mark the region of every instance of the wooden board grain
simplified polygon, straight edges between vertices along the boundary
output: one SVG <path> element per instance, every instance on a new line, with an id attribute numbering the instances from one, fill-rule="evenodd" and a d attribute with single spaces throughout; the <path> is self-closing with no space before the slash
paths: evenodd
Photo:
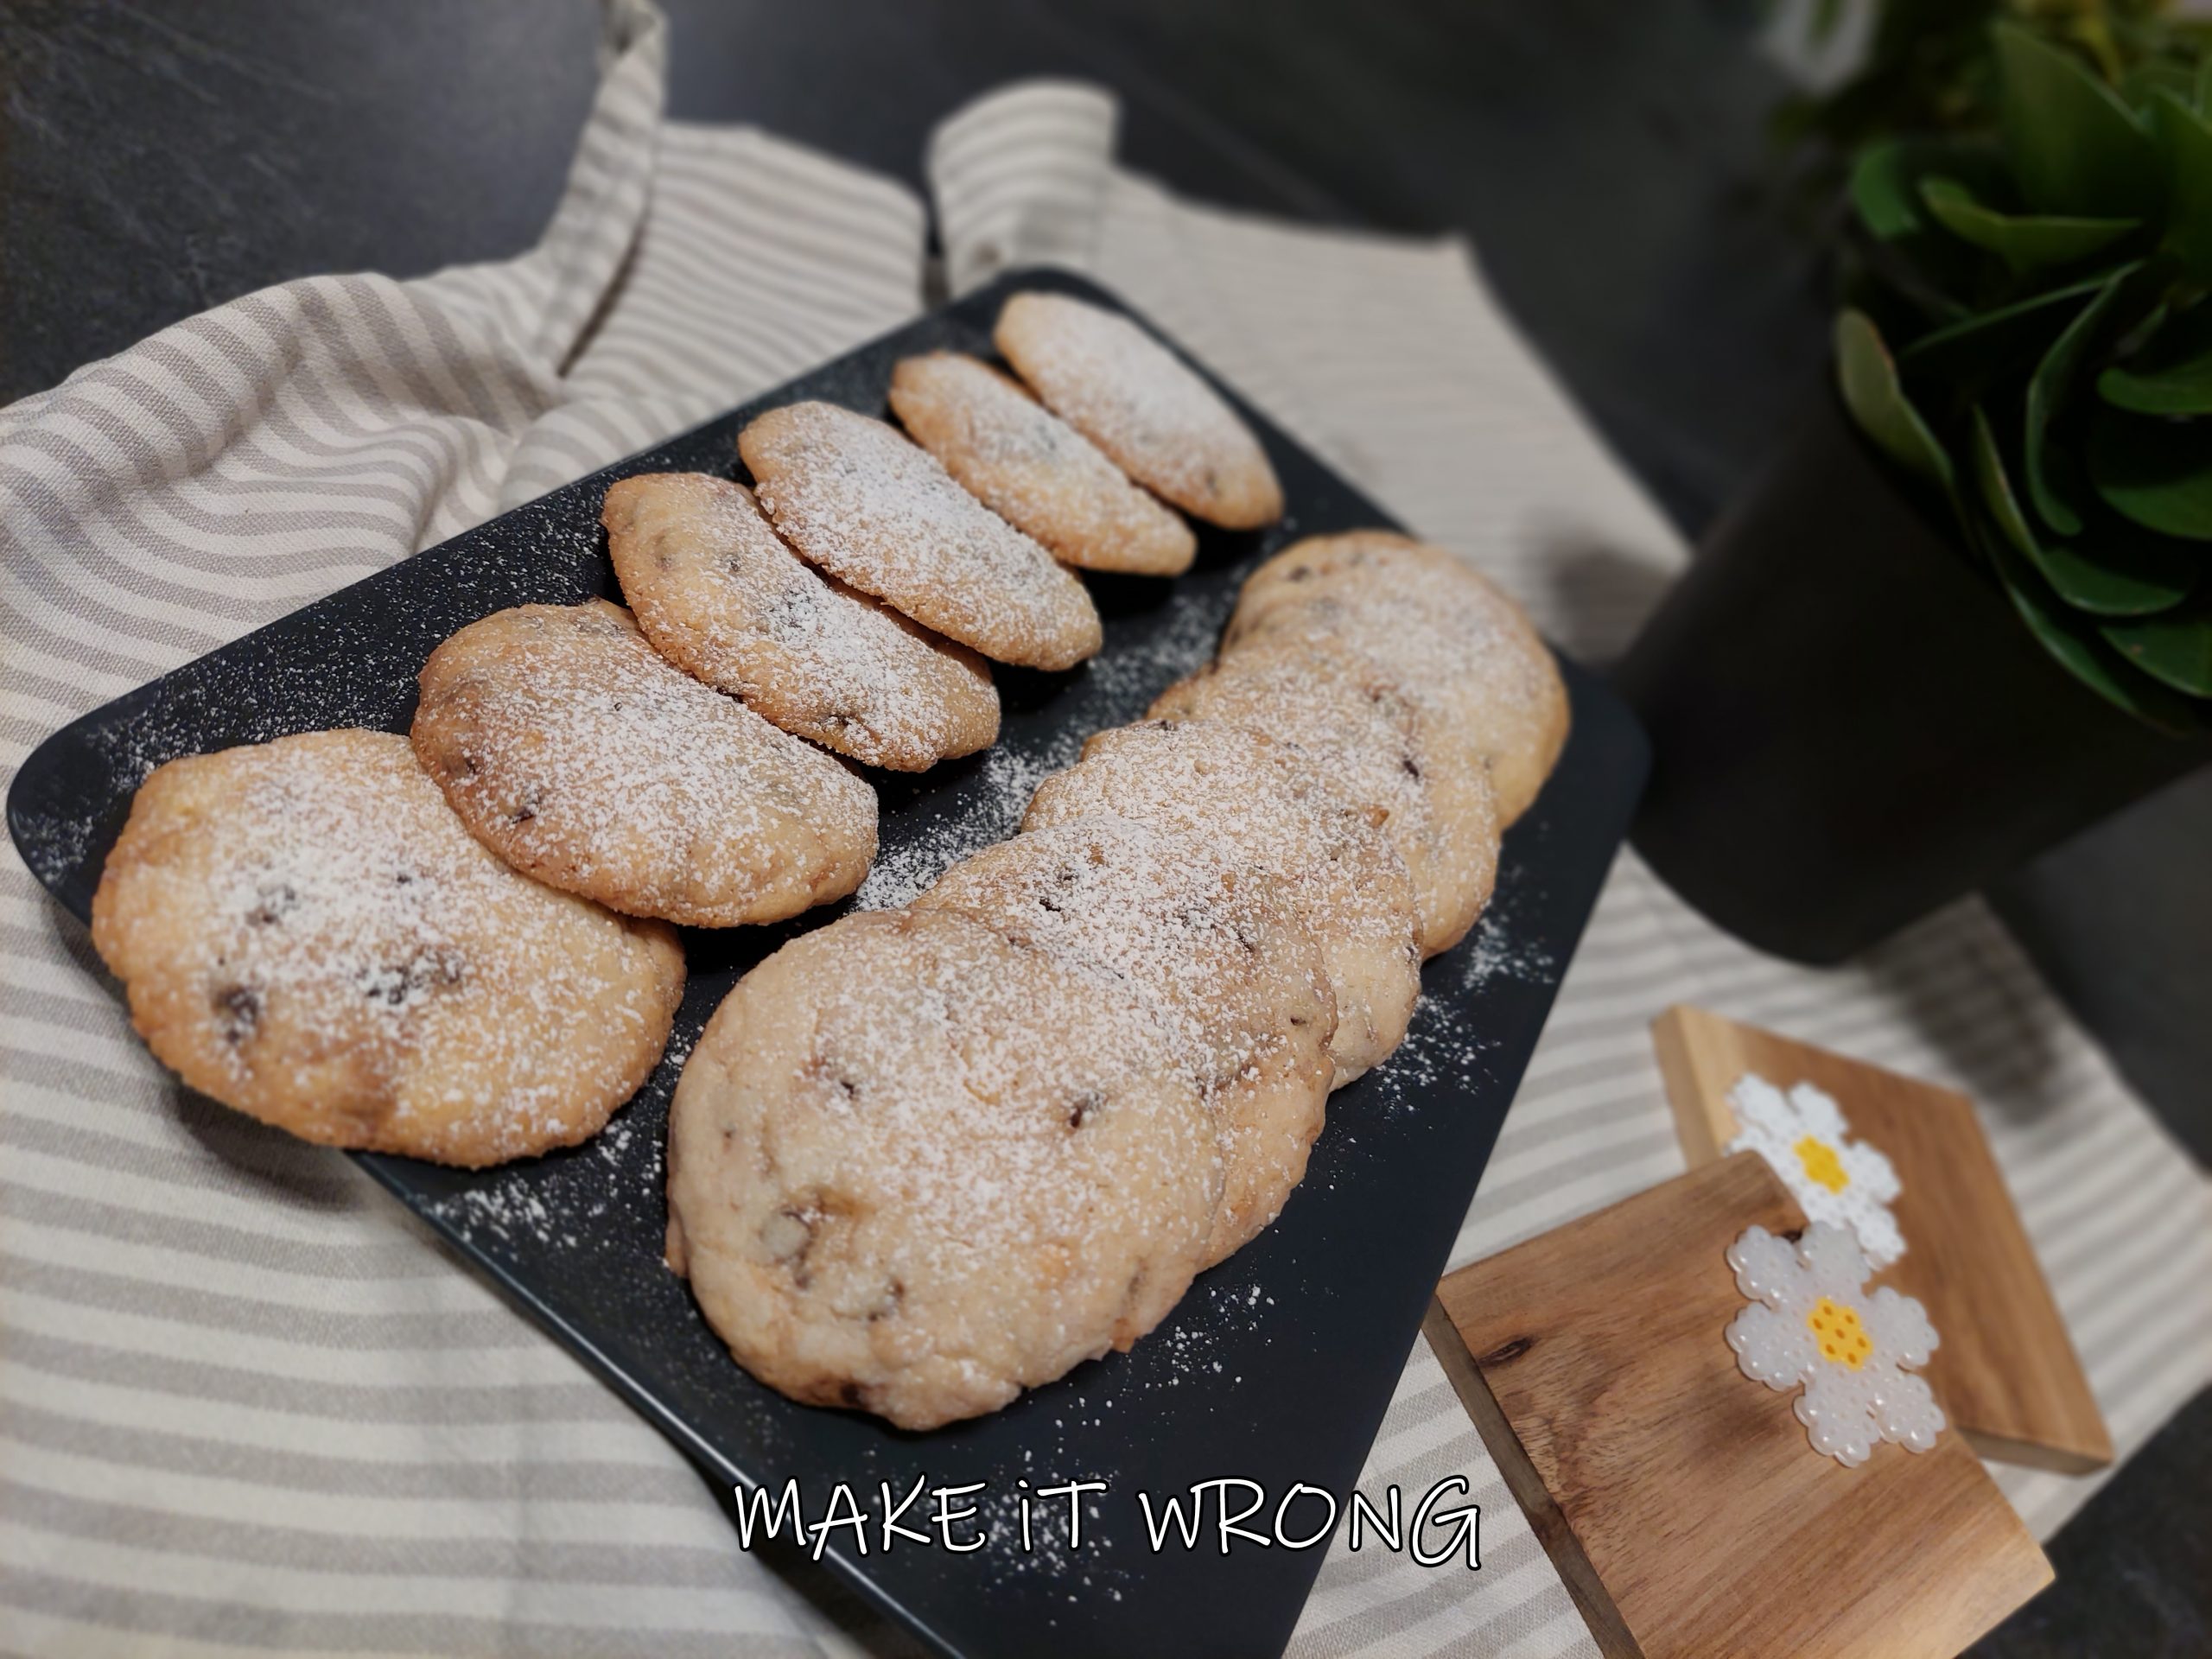
<path id="1" fill-rule="evenodd" d="M 1892 1210 L 1907 1244 L 1906 1255 L 1875 1279 L 1923 1302 L 1942 1341 L 1925 1374 L 1953 1421 L 1985 1456 L 2075 1474 L 2111 1463 L 2113 1446 L 2063 1321 L 1969 1100 L 1965 1096 L 1687 1006 L 1674 1007 L 1653 1023 L 1654 1039 L 1681 1141 L 1693 1168 L 1718 1160 L 1738 1128 L 1726 1096 L 1738 1077 L 1753 1071 L 1783 1090 L 1808 1081 L 1837 1099 L 1853 1134 L 1890 1158 L 1903 1186 Z"/>
<path id="2" fill-rule="evenodd" d="M 1813 1452 L 1785 1395 L 1743 1377 L 1722 1333 L 1743 1303 L 1724 1251 L 1748 1224 L 1795 1232 L 1804 1218 L 1760 1160 L 1727 1158 L 1447 1276 L 1426 1328 L 1432 1344 L 1606 1655 L 1649 1659 L 1787 1655 L 1801 1659 L 1949 1659 L 2050 1581 L 2050 1565 L 1962 1439 L 1948 1433 L 1925 1455 L 1884 1445 L 1853 1470 Z"/>

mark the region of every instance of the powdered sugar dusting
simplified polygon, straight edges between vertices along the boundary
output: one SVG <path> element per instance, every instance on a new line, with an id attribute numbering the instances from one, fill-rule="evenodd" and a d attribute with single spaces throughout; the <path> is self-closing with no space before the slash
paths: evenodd
<path id="1" fill-rule="evenodd" d="M 836 405 L 819 402 L 789 405 L 759 417 L 740 435 L 741 453 L 755 476 L 759 500 L 781 533 L 805 556 L 852 586 L 874 594 L 918 621 L 998 660 L 1053 671 L 1070 667 L 1097 651 L 1103 637 L 1098 616 L 1081 583 L 1036 543 L 974 499 L 933 457 L 887 424 Z"/>
<path id="2" fill-rule="evenodd" d="M 1385 1113 L 1420 1110 L 1438 1093 L 1465 1094 L 1475 1087 L 1495 1045 L 1468 1029 L 1451 1003 L 1432 995 L 1424 995 L 1415 1010 L 1406 1036 L 1386 1065 L 1374 1074 L 1376 1093 Z"/>
<path id="3" fill-rule="evenodd" d="M 981 917 L 1020 942 L 1050 953 L 1118 994 L 1134 996 L 1162 1036 L 1165 1060 L 1192 1077 L 1223 1113 L 1228 1179 L 1209 1261 L 1229 1254 L 1274 1216 L 1303 1171 L 1306 1150 L 1319 1130 L 1332 1071 L 1326 1050 L 1337 1018 L 1312 932 L 1279 902 L 1274 885 L 1222 843 L 1100 814 L 1027 832 L 958 862 L 914 903 L 916 910 L 949 907 Z"/>
<path id="4" fill-rule="evenodd" d="M 595 600 L 577 607 L 528 606 L 501 612 L 463 629 L 439 647 L 424 668 L 414 736 L 418 753 L 472 830 L 512 863 L 545 881 L 629 912 L 710 927 L 779 919 L 852 891 L 875 851 L 877 804 L 873 789 L 839 763 L 659 658 L 620 607 Z"/>
<path id="5" fill-rule="evenodd" d="M 661 474 L 627 478 L 609 489 L 603 511 L 614 568 L 641 629 L 658 650 L 690 674 L 738 696 L 773 723 L 869 764 L 911 771 L 988 746 L 996 733 L 999 705 L 987 671 L 970 652 L 937 638 L 879 601 L 823 576 L 778 537 L 742 486 L 703 474 Z"/>
<path id="6" fill-rule="evenodd" d="M 1170 718 L 1225 721 L 1280 736 L 1311 758 L 1343 791 L 1377 817 L 1412 878 L 1419 932 L 1425 951 L 1445 948 L 1457 940 L 1478 913 L 1494 880 L 1497 842 L 1495 806 L 1483 767 L 1441 764 L 1424 715 L 1405 696 L 1395 677 L 1358 654 L 1301 636 L 1294 641 L 1255 641 L 1170 689 L 1154 702 L 1152 714 Z"/>
<path id="7" fill-rule="evenodd" d="M 156 1053 L 200 1089 L 314 1139 L 471 1164 L 492 1162 L 578 1140 L 595 1130 L 642 1080 L 665 1041 L 682 979 L 680 952 L 667 930 L 635 924 L 518 875 L 467 835 L 398 736 L 340 730 L 172 762 L 143 786 L 108 868 L 95 914 L 95 939 L 106 960 L 147 1004 L 169 1011 L 149 1033 Z"/>
<path id="8" fill-rule="evenodd" d="M 1459 988 L 1465 993 L 1478 993 L 1495 982 L 1505 980 L 1537 983 L 1555 976 L 1558 963 L 1550 950 L 1538 942 L 1515 939 L 1511 917 L 1504 908 L 1494 906 L 1483 918 L 1465 950 L 1459 975 Z"/>
<path id="9" fill-rule="evenodd" d="M 1221 626 L 1217 607 L 1204 594 L 1184 584 L 1175 588 L 1140 644 L 1090 659 L 1084 671 L 1118 708 L 1139 709 L 1176 678 L 1194 670 L 1212 657 Z"/>
<path id="10" fill-rule="evenodd" d="M 1295 750 L 1260 731 L 1221 722 L 1154 721 L 1100 734 L 1086 745 L 1080 764 L 1041 783 L 1023 823 L 1033 830 L 1104 811 L 1166 827 L 1229 851 L 1273 879 L 1283 900 L 1312 931 L 1338 1005 L 1338 1027 L 1330 1049 L 1343 1072 L 1354 1075 L 1381 1058 L 1399 1039 L 1419 988 L 1411 881 L 1391 840 Z"/>
<path id="11" fill-rule="evenodd" d="M 892 909 L 909 903 L 958 860 L 1013 835 L 1034 789 L 1046 776 L 1074 760 L 1079 734 L 1057 734 L 1045 753 L 1037 753 L 1003 746 L 991 749 L 982 759 L 979 807 L 976 797 L 936 816 L 918 834 L 909 834 L 879 858 L 855 894 L 855 909 Z"/>
<path id="12" fill-rule="evenodd" d="M 1126 478 L 1097 448 L 1003 375 L 975 358 L 949 352 L 903 359 L 895 372 L 889 396 L 892 407 L 911 434 L 987 505 L 1070 564 L 1083 568 L 1165 575 L 1186 570 L 1194 558 L 1197 541 L 1187 525 Z"/>
<path id="13" fill-rule="evenodd" d="M 1233 527 L 1256 528 L 1281 516 L 1281 489 L 1258 442 L 1208 385 L 1157 341 L 1125 317 L 1060 295 L 1032 292 L 1014 295 L 1002 310 L 994 337 L 1000 350 L 1049 408 L 1084 435 L 1132 478 L 1198 517 Z"/>
<path id="14" fill-rule="evenodd" d="M 1140 1007 L 964 914 L 938 912 L 851 915 L 786 947 L 742 980 L 688 1065 L 671 1114 L 671 1207 L 683 1224 L 695 1287 L 709 1319 L 750 1367 L 804 1396 L 864 1406 L 911 1427 L 986 1410 L 1151 1326 L 1187 1287 L 1211 1222 L 1220 1180 L 1213 1115 L 1192 1084 L 1157 1065 L 1157 1038 Z"/>
<path id="15" fill-rule="evenodd" d="M 1175 1060 L 1210 1088 L 1236 1077 L 1254 1042 L 1273 1033 L 1281 1017 L 1274 1010 L 1299 988 L 1262 971 L 1271 956 L 1280 964 L 1286 924 L 1268 888 L 1237 882 L 1237 867 L 1221 849 L 1196 837 L 1170 837 L 1127 820 L 1102 815 L 1038 830 L 982 849 L 953 865 L 914 900 L 916 908 L 954 908 L 981 917 L 1143 1001 Z"/>
<path id="16" fill-rule="evenodd" d="M 1566 695 L 1552 656 L 1516 604 L 1466 564 L 1442 550 L 1384 532 L 1365 531 L 1306 539 L 1267 563 L 1248 581 L 1225 636 L 1225 650 L 1264 639 L 1355 651 L 1388 666 L 1408 696 L 1488 761 L 1497 785 L 1502 815 L 1509 823 L 1533 799 L 1556 758 L 1567 728 Z"/>

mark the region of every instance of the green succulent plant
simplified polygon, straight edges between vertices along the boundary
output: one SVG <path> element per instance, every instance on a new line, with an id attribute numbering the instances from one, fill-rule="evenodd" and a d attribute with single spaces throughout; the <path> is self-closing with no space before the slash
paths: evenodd
<path id="1" fill-rule="evenodd" d="M 1883 140 L 1859 151 L 1849 182 L 1865 265 L 1834 327 L 1839 381 L 1846 406 L 1867 439 L 1948 512 L 1969 555 L 1985 562 L 2037 641 L 2076 677 L 2122 709 L 2177 734 L 2212 729 L 2212 67 L 2140 62 L 2116 86 L 2088 60 L 2015 25 L 1992 29 L 1997 98 L 1993 131 Z"/>
<path id="2" fill-rule="evenodd" d="M 2173 64 L 2192 65 L 2203 56 L 2212 34 L 2205 18 L 2181 11 L 2173 0 L 1866 0 L 1867 28 L 1859 67 L 1838 86 L 1786 99 L 1776 114 L 1777 135 L 1788 143 L 1813 140 L 1822 149 L 1849 152 L 1874 137 L 1901 131 L 1973 130 L 1996 118 L 1997 75 L 1990 48 L 1990 24 L 2005 20 L 2084 56 L 2107 82 L 2120 86 L 2139 71 L 2157 75 Z M 1807 19 L 1807 41 L 1819 47 L 1834 38 L 1846 23 L 1846 0 L 1814 0 Z"/>

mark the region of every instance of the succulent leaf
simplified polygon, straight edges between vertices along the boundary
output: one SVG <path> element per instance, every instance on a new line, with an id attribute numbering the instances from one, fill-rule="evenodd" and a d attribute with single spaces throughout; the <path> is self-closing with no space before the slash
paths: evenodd
<path id="1" fill-rule="evenodd" d="M 2120 709 L 2174 735 L 2183 735 L 2203 729 L 2203 718 L 2187 699 L 2136 667 L 2087 620 L 2058 602 L 2039 575 L 1991 527 L 1985 526 L 1980 539 L 1998 571 L 2015 609 L 2043 649 L 2082 683 Z"/>
<path id="2" fill-rule="evenodd" d="M 2158 59 L 2135 64 L 2128 69 L 2120 84 L 2121 94 L 2131 107 L 2140 112 L 2145 110 L 2153 96 L 2161 91 L 2170 92 L 2185 101 L 2194 100 L 2196 76 L 2188 66 L 2171 60 Z"/>
<path id="3" fill-rule="evenodd" d="M 1978 381 L 2024 358 L 2039 357 L 2078 313 L 2081 303 L 2101 291 L 2110 279 L 2110 273 L 2101 274 L 1964 318 L 1918 337 L 1895 354 L 1900 371 L 1911 378 L 1938 378 L 1961 383 Z"/>
<path id="4" fill-rule="evenodd" d="M 2088 456 L 2089 475 L 2097 493 L 2114 511 L 2152 531 L 2191 541 L 2212 541 L 2212 422 L 2157 418 L 2133 415 L 2101 402 L 2092 406 Z"/>
<path id="5" fill-rule="evenodd" d="M 2103 635 L 2127 660 L 2165 684 L 2192 696 L 2212 697 L 2212 607 L 2200 602 L 2158 615 L 2105 625 Z"/>
<path id="6" fill-rule="evenodd" d="M 2060 486 L 2061 469 L 2050 444 L 2052 424 L 2065 405 L 2083 358 L 2119 308 L 2140 266 L 2130 266 L 2113 273 L 2045 352 L 2030 378 L 2025 391 L 2023 455 L 2029 491 L 2040 517 L 2056 532 L 2070 537 L 2081 530 L 2082 518 Z"/>
<path id="7" fill-rule="evenodd" d="M 2036 566 L 2060 598 L 2075 608 L 2094 616 L 2141 618 L 2168 611 L 2188 599 L 2198 583 L 2197 564 L 2171 543 L 2126 525 L 2116 525 L 2107 531 L 2088 531 L 2075 545 L 2043 543 Z"/>
<path id="8" fill-rule="evenodd" d="M 2148 415 L 2183 416 L 2212 413 L 2212 307 L 2202 303 L 2164 327 L 2140 356 L 2107 367 L 2098 378 L 2097 390 L 2105 401 L 2120 409 Z"/>
<path id="9" fill-rule="evenodd" d="M 1839 317 L 1834 330 L 1840 389 L 1847 407 L 1861 430 L 1891 460 L 1953 495 L 1956 479 L 1950 459 L 1906 395 L 1898 378 L 1896 365 L 1872 321 L 1859 310 L 1847 308 Z"/>
<path id="10" fill-rule="evenodd" d="M 1994 30 L 2000 77 L 1999 118 L 2005 149 L 2013 181 L 2030 207 L 2040 213 L 2147 217 L 2158 210 L 2162 187 L 2150 137 L 2123 100 L 2075 58 L 2014 24 L 1999 24 Z"/>
<path id="11" fill-rule="evenodd" d="M 1972 412 L 1974 474 L 1988 518 L 2014 550 L 2031 563 L 2060 601 L 2095 615 L 2135 617 L 2171 608 L 2188 597 L 2196 577 L 2196 562 L 2173 548 L 2115 531 L 2089 557 L 2067 545 L 2044 543 L 2024 512 L 2007 472 L 1993 429 L 1979 405 Z"/>
<path id="12" fill-rule="evenodd" d="M 1919 191 L 1923 181 L 1932 175 L 1950 176 L 1974 192 L 1993 192 L 2001 188 L 2005 180 L 2001 150 L 1986 140 L 1951 137 L 1900 137 L 1874 143 L 1860 152 L 1850 176 L 1849 194 L 1861 222 L 1871 234 L 1882 240 L 1902 239 L 1931 228 Z"/>
<path id="13" fill-rule="evenodd" d="M 1866 229 L 1878 239 L 1890 240 L 1925 229 L 1909 159 L 1909 141 L 1890 140 L 1870 145 L 1859 156 L 1853 167 L 1848 187 L 1853 205 Z"/>
<path id="14" fill-rule="evenodd" d="M 1999 256 L 2012 272 L 2021 275 L 2044 266 L 2075 264 L 2140 227 L 2141 219 L 2002 213 L 1983 205 L 1957 180 L 1936 175 L 1922 181 L 1920 192 L 1923 203 L 1938 223 L 1958 238 Z"/>
<path id="15" fill-rule="evenodd" d="M 2149 106 L 2152 129 L 2164 163 L 2167 199 L 2164 246 L 2196 281 L 2212 280 L 2212 120 L 2171 93 L 2163 91 L 2155 95 Z"/>

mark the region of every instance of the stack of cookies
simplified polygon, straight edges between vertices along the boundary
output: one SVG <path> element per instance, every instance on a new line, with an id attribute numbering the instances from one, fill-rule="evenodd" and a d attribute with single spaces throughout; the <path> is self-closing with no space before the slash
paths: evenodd
<path id="1" fill-rule="evenodd" d="M 776 408 L 739 434 L 752 486 L 698 473 L 633 475 L 608 489 L 601 514 L 623 605 L 520 606 L 461 628 L 423 666 L 412 733 L 322 732 L 170 762 L 142 786 L 95 899 L 94 938 L 156 1054 L 215 1098 L 312 1140 L 477 1166 L 575 1143 L 598 1131 L 659 1061 L 684 983 L 677 928 L 771 923 L 852 894 L 876 852 L 877 798 L 859 767 L 916 772 L 994 742 L 1001 713 L 988 663 L 1063 671 L 1098 650 L 1103 629 L 1078 570 L 1174 576 L 1196 556 L 1192 519 L 1248 531 L 1280 519 L 1283 495 L 1262 446 L 1202 378 L 1127 319 L 1065 296 L 1024 293 L 1005 306 L 994 340 L 1010 370 L 938 352 L 897 365 L 887 422 L 824 402 Z M 1448 555 L 1378 531 L 1300 542 L 1249 579 L 1217 658 L 1039 788 L 1018 836 L 963 861 L 904 911 L 846 915 L 767 957 L 723 1001 L 683 1071 L 670 1122 L 668 1255 L 741 1363 L 785 1393 L 924 1427 L 985 1411 L 1151 1329 L 1192 1281 L 1271 1222 L 1301 1178 L 1331 1090 L 1387 1056 L 1408 1029 L 1423 959 L 1465 936 L 1490 896 L 1502 829 L 1535 797 L 1565 736 L 1566 701 L 1550 658 L 1512 603 Z"/>
<path id="2" fill-rule="evenodd" d="M 1161 694 L 1142 722 L 1090 738 L 1077 765 L 1042 782 L 1015 837 L 960 861 L 901 912 L 852 914 L 781 950 L 741 981 L 711 1020 L 676 1090 L 669 1140 L 669 1255 L 741 1363 L 794 1399 L 865 1409 L 916 1430 L 985 1412 L 1151 1330 L 1200 1273 L 1269 1224 L 1301 1179 L 1332 1090 L 1381 1060 L 1403 1036 L 1420 992 L 1420 962 L 1464 938 L 1491 896 L 1502 830 L 1531 802 L 1565 741 L 1567 702 L 1553 660 L 1515 606 L 1457 559 L 1400 536 L 1370 531 L 1297 543 L 1249 580 L 1217 660 Z"/>

